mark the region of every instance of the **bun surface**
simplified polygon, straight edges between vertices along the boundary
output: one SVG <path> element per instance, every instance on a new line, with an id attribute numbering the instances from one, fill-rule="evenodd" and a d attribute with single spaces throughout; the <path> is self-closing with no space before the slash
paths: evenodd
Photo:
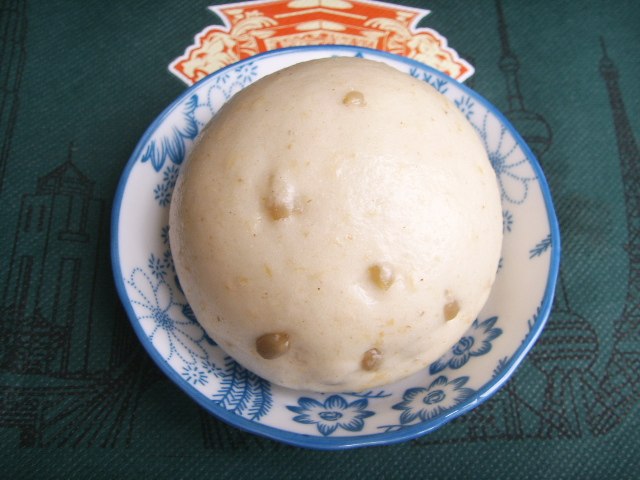
<path id="1" fill-rule="evenodd" d="M 461 112 L 430 85 L 381 63 L 355 58 L 331 58 L 301 63 L 269 75 L 236 94 L 206 126 L 181 170 L 170 208 L 170 244 L 181 286 L 200 324 L 224 351 L 249 370 L 277 384 L 296 389 L 323 391 L 360 391 L 396 381 L 430 365 L 459 339 L 484 306 L 494 282 L 502 243 L 502 210 L 496 177 L 479 136 Z"/>

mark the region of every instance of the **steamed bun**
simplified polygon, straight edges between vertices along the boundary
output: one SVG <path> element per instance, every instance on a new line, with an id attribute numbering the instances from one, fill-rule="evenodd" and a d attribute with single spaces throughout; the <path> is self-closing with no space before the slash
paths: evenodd
<path id="1" fill-rule="evenodd" d="M 461 337 L 484 305 L 494 282 L 501 248 L 502 218 L 499 191 L 493 169 L 477 133 L 451 102 L 426 83 L 383 64 L 358 58 L 329 58 L 298 64 L 263 78 L 235 95 L 206 126 L 182 169 L 173 197 L 170 214 L 170 242 L 181 286 L 200 324 L 231 357 L 258 375 L 286 387 L 328 392 L 364 390 L 398 380 L 430 365 Z"/>

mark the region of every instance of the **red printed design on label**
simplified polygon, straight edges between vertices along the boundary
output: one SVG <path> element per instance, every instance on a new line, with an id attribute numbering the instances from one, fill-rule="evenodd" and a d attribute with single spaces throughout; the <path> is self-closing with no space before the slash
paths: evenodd
<path id="1" fill-rule="evenodd" d="M 197 34 L 192 45 L 169 65 L 169 70 L 185 82 L 190 85 L 216 70 L 259 53 L 286 47 L 329 44 L 361 46 L 405 56 L 433 67 L 460 81 L 464 81 L 474 73 L 473 67 L 448 46 L 447 39 L 434 30 L 416 26 L 431 11 L 422 9 L 368 0 L 276 0 L 225 4 L 209 8 L 223 20 L 223 25 L 212 25 Z"/>

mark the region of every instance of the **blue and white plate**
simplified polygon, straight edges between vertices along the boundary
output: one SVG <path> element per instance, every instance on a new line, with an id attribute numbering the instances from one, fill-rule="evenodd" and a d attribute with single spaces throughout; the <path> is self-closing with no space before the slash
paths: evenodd
<path id="1" fill-rule="evenodd" d="M 559 231 L 548 187 L 538 163 L 517 132 L 494 107 L 473 91 L 432 68 L 406 58 L 368 49 L 338 46 L 320 46 L 278 50 L 245 60 L 212 74 L 184 92 L 152 124 L 142 138 L 125 169 L 117 191 L 112 218 L 112 259 L 117 289 L 139 339 L 157 364 L 174 382 L 209 412 L 236 427 L 290 444 L 321 449 L 336 449 L 395 443 L 428 433 L 488 399 L 507 381 L 542 331 L 550 310 L 559 264 Z M 397 383 L 367 392 L 328 394 L 292 390 L 273 385 L 232 361 L 200 328 L 178 285 L 168 241 L 168 215 L 171 194 L 181 165 L 201 129 L 233 94 L 261 77 L 298 62 L 330 56 L 360 56 L 385 63 L 431 84 L 455 103 L 480 134 L 497 175 L 502 193 L 504 242 L 497 280 L 487 305 L 462 339 L 427 369 Z"/>

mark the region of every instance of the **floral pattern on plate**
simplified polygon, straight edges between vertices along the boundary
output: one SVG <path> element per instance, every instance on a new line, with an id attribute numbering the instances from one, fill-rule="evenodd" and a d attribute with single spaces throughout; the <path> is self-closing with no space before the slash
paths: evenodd
<path id="1" fill-rule="evenodd" d="M 480 96 L 438 71 L 402 57 L 363 48 L 340 46 L 319 46 L 278 50 L 248 59 L 212 74 L 186 91 L 158 117 L 141 140 L 125 170 L 119 186 L 113 211 L 112 256 L 116 285 L 136 333 L 154 361 L 178 385 L 209 412 L 238 427 L 291 444 L 324 449 L 337 449 L 396 442 L 421 435 L 438 427 L 489 397 L 506 381 L 540 333 L 550 310 L 559 260 L 559 234 L 551 200 L 542 172 L 526 145 L 499 112 Z M 486 306 L 464 337 L 428 369 L 377 391 L 334 394 L 295 391 L 273 385 L 250 372 L 227 356 L 198 324 L 183 295 L 173 265 L 168 238 L 168 207 L 179 169 L 202 127 L 234 93 L 261 77 L 297 62 L 338 55 L 362 57 L 381 61 L 426 82 L 451 99 L 479 133 L 496 172 L 502 193 L 504 242 L 496 283 Z"/>

